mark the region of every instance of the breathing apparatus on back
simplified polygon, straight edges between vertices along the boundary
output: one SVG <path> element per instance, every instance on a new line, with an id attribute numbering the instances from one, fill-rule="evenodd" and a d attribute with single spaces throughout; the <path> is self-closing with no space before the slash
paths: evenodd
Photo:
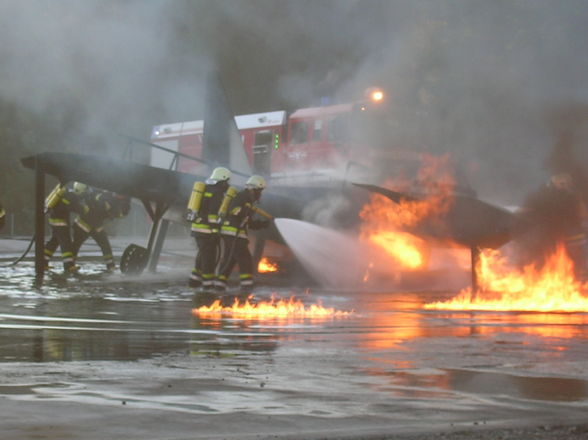
<path id="1" fill-rule="evenodd" d="M 45 201 L 45 208 L 50 209 L 56 207 L 60 201 L 66 191 L 66 188 L 60 184 L 57 184 L 54 189 L 50 192 Z"/>
<path id="2" fill-rule="evenodd" d="M 231 177 L 231 171 L 224 167 L 217 167 L 212 172 L 209 178 L 204 182 L 195 182 L 193 186 L 191 195 L 188 203 L 186 219 L 191 222 L 195 220 L 198 216 L 198 214 L 202 205 L 202 201 L 205 193 L 206 185 L 215 185 L 224 182 L 228 182 Z"/>
<path id="3" fill-rule="evenodd" d="M 203 182 L 195 182 L 193 186 L 191 195 L 188 204 L 187 209 L 188 211 L 186 217 L 187 221 L 194 221 L 200 208 L 204 194 L 206 184 Z"/>
<path id="4" fill-rule="evenodd" d="M 234 198 L 237 195 L 238 191 L 236 188 L 231 186 L 229 187 L 224 196 L 220 206 L 218 216 L 219 214 L 219 223 L 223 224 L 222 223 L 226 217 L 230 203 Z"/>

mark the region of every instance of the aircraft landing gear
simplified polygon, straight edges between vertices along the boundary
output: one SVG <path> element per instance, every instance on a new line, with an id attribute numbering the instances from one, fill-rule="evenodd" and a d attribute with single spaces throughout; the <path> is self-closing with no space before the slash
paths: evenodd
<path id="1" fill-rule="evenodd" d="M 148 264 L 149 258 L 149 253 L 147 248 L 134 244 L 130 244 L 122 254 L 120 262 L 120 269 L 123 274 L 130 275 L 138 275 L 142 273 Z"/>

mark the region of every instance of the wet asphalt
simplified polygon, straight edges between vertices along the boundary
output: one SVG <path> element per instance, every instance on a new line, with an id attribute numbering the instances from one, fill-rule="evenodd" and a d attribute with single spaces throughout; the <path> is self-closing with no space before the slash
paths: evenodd
<path id="1" fill-rule="evenodd" d="M 81 264 L 82 277 L 64 279 L 58 266 L 46 275 L 43 287 L 35 289 L 33 264 L 29 261 L 0 269 L 0 408 L 6 416 L 0 424 L 7 438 L 176 438 L 388 438 L 393 435 L 464 430 L 486 430 L 499 427 L 573 423 L 584 420 L 588 404 L 588 313 L 455 312 L 424 310 L 423 304 L 450 298 L 457 292 L 429 290 L 307 288 L 282 284 L 277 276 L 263 278 L 254 293 L 259 302 L 273 295 L 285 298 L 295 296 L 308 305 L 318 304 L 348 313 L 343 316 L 320 318 L 240 318 L 228 315 L 200 315 L 193 310 L 216 299 L 186 287 L 188 263 L 162 265 L 156 273 L 130 279 L 120 274 L 104 274 L 100 263 L 91 259 Z"/>

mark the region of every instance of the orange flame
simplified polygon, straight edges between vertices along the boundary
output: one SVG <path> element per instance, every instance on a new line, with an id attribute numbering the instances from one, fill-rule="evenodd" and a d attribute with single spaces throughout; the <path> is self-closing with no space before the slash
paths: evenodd
<path id="1" fill-rule="evenodd" d="M 422 157 L 424 165 L 419 171 L 415 184 L 418 185 L 418 190 L 426 195 L 419 197 L 400 199 L 399 204 L 380 194 L 372 194 L 370 202 L 363 207 L 360 213 L 360 217 L 363 221 L 360 234 L 360 239 L 375 244 L 405 268 L 412 269 L 422 268 L 425 264 L 424 251 L 424 242 L 416 237 L 404 231 L 404 229 L 418 226 L 422 221 L 435 219 L 440 217 L 448 211 L 451 206 L 452 200 L 449 196 L 453 190 L 455 183 L 451 175 L 446 170 L 448 155 L 440 158 L 426 155 Z M 398 182 L 393 186 L 403 188 L 401 192 L 410 192 L 409 184 Z"/>
<path id="2" fill-rule="evenodd" d="M 267 257 L 264 257 L 259 261 L 258 266 L 258 273 L 263 273 L 276 272 L 280 269 L 276 263 L 270 261 Z"/>
<path id="3" fill-rule="evenodd" d="M 252 297 L 249 297 L 243 302 L 236 298 L 231 306 L 223 306 L 220 300 L 216 300 L 209 306 L 202 306 L 192 311 L 193 315 L 212 317 L 219 318 L 222 316 L 230 316 L 236 318 L 254 318 L 258 319 L 269 318 L 332 318 L 347 317 L 354 312 L 336 310 L 333 308 L 326 308 L 319 304 L 304 305 L 301 300 L 295 297 L 291 297 L 288 299 L 277 299 L 273 297 L 269 301 L 251 302 Z"/>
<path id="4" fill-rule="evenodd" d="M 391 231 L 383 231 L 376 233 L 372 233 L 367 237 L 369 241 L 379 246 L 386 251 L 387 254 L 391 256 L 405 267 L 411 269 L 417 269 L 424 266 L 424 258 L 419 248 L 420 240 L 409 234 L 399 233 Z"/>
<path id="5" fill-rule="evenodd" d="M 480 291 L 473 293 L 471 288 L 462 290 L 456 297 L 446 302 L 440 302 L 425 304 L 426 309 L 459 310 L 529 311 L 588 312 L 588 282 L 582 283 L 575 278 L 574 271 L 574 264 L 568 256 L 564 247 L 560 245 L 540 269 L 531 264 L 518 271 L 510 269 L 504 257 L 496 250 L 484 251 L 481 255 L 479 264 L 476 270 Z"/>

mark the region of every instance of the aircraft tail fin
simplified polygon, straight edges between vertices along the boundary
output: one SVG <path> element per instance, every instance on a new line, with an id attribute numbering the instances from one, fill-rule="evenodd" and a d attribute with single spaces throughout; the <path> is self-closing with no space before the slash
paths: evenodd
<path id="1" fill-rule="evenodd" d="M 203 137 L 203 149 L 202 158 L 208 162 L 220 166 L 224 166 L 243 175 L 251 175 L 251 169 L 244 149 L 236 122 L 219 75 L 216 70 L 208 74 L 207 83 Z"/>

